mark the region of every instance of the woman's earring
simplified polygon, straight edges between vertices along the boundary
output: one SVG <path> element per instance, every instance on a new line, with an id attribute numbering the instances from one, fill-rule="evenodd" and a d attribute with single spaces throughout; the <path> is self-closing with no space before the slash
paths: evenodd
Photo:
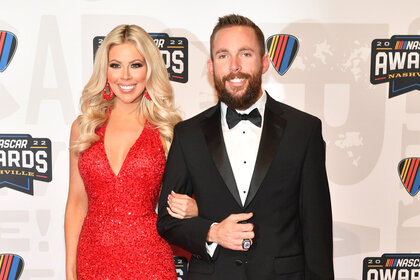
<path id="1" fill-rule="evenodd" d="M 144 95 L 146 98 L 146 100 L 147 98 L 150 102 L 151 98 L 146 88 L 145 87 L 144 94 Z"/>
<path id="2" fill-rule="evenodd" d="M 114 93 L 111 88 L 107 79 L 106 84 L 103 91 L 103 98 L 107 100 L 111 100 L 114 96 Z"/>

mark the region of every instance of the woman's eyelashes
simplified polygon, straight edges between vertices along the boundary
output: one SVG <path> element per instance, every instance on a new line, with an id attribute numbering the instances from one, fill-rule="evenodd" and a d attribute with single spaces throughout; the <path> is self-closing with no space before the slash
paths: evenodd
<path id="1" fill-rule="evenodd" d="M 144 64 L 139 62 L 134 63 L 130 64 L 130 68 L 140 68 L 144 66 Z M 121 65 L 117 63 L 110 63 L 109 67 L 112 68 L 121 68 Z"/>
<path id="2" fill-rule="evenodd" d="M 133 63 L 132 65 L 131 63 L 131 68 L 138 68 L 143 67 L 143 64 L 141 63 Z"/>
<path id="3" fill-rule="evenodd" d="M 112 63 L 108 66 L 111 68 L 120 68 L 120 65 L 116 63 Z"/>

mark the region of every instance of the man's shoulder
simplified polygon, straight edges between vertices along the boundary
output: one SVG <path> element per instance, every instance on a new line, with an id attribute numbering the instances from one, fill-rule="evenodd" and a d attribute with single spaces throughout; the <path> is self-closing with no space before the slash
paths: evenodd
<path id="1" fill-rule="evenodd" d="M 276 100 L 269 96 L 268 98 L 271 99 L 269 102 L 271 105 L 271 109 L 278 113 L 280 113 L 282 117 L 289 120 L 293 120 L 303 122 L 315 123 L 321 122 L 319 118 L 309 113 L 303 111 L 294 107 L 281 102 Z"/>
<path id="2" fill-rule="evenodd" d="M 188 119 L 182 121 L 178 123 L 175 127 L 177 130 L 183 130 L 188 129 L 188 130 L 199 127 L 202 120 L 203 120 L 211 116 L 216 113 L 217 109 L 218 111 L 221 105 L 217 104 L 213 106 L 194 116 Z"/>

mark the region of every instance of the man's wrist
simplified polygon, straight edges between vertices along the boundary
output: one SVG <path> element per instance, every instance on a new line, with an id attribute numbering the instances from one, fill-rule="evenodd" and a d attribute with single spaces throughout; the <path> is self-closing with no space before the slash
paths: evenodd
<path id="1" fill-rule="evenodd" d="M 210 227 L 207 235 L 206 242 L 210 245 L 211 243 L 215 242 L 217 243 L 215 236 L 215 232 L 217 229 L 217 227 L 218 223 L 213 223 Z"/>

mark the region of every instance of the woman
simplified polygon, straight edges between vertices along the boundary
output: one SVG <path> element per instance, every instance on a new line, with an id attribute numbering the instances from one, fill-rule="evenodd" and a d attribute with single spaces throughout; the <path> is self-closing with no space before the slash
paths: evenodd
<path id="1" fill-rule="evenodd" d="M 157 234 L 155 222 L 157 217 L 155 211 L 167 154 L 173 135 L 173 126 L 181 120 L 173 105 L 173 94 L 162 57 L 152 38 L 140 27 L 133 25 L 121 25 L 113 29 L 106 37 L 97 52 L 92 75 L 84 89 L 81 99 L 81 109 L 82 113 L 72 125 L 70 140 L 70 179 L 65 221 L 66 257 L 66 279 L 177 279 L 170 246 Z M 173 214 L 179 218 L 194 216 L 198 213 L 195 201 L 186 196 L 174 195 L 171 200 Z M 181 206 L 192 205 L 187 208 Z"/>

